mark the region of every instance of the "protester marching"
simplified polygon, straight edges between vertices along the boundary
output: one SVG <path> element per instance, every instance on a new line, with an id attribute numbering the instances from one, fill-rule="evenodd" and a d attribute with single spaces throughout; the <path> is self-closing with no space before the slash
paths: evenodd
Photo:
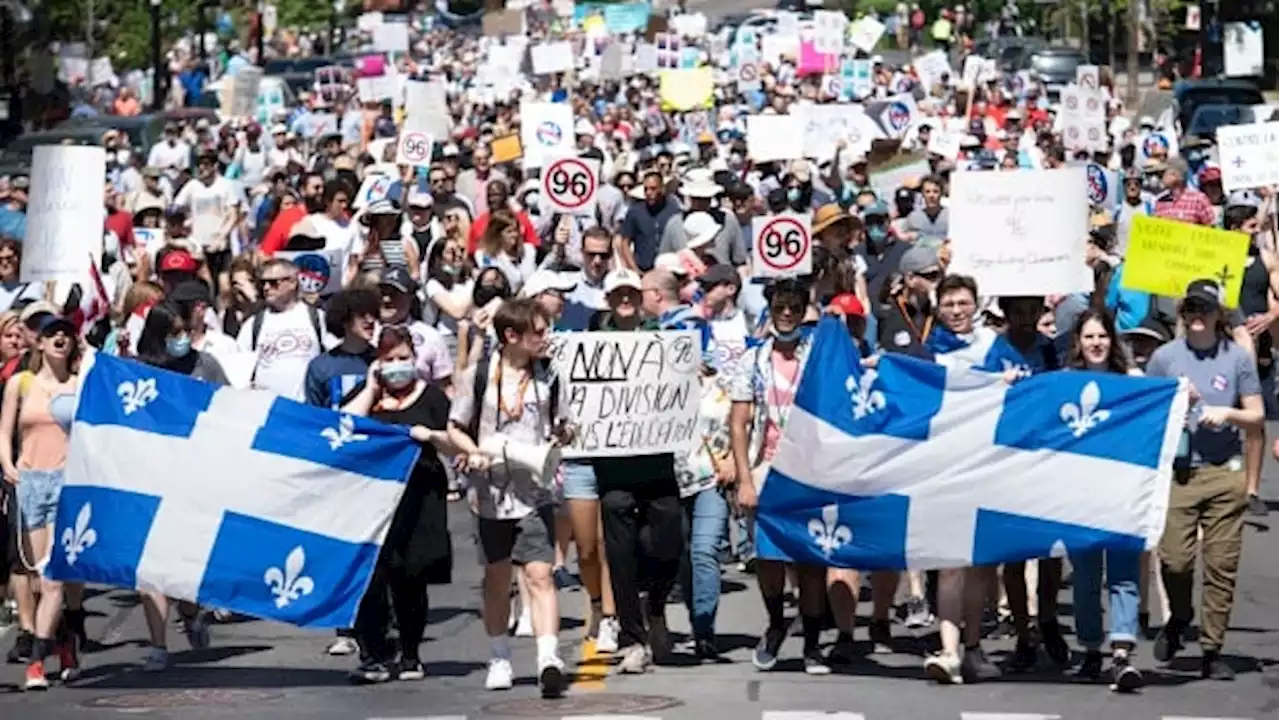
<path id="1" fill-rule="evenodd" d="M 365 12 L 344 37 L 345 61 L 326 43 L 291 105 L 266 60 L 305 56 L 310 40 L 279 30 L 248 52 L 241 37 L 199 83 L 179 71 L 157 136 L 139 140 L 109 118 L 137 113 L 125 90 L 84 127 L 108 128 L 88 142 L 56 141 L 31 146 L 28 171 L 4 178 L 0 226 L 0 418 L 5 596 L 15 609 L 8 656 L 19 687 L 55 699 L 110 677 L 90 602 L 107 591 L 135 599 L 145 619 L 135 677 L 171 677 L 185 648 L 208 653 L 246 621 L 312 630 L 306 645 L 357 686 L 416 680 L 454 688 L 432 715 L 604 716 L 578 701 L 634 687 L 661 697 L 723 665 L 758 703 L 761 677 L 873 677 L 892 657 L 895 681 L 1015 688 L 1056 677 L 1128 697 L 1101 707 L 1078 696 L 1040 717 L 1141 718 L 1185 707 L 1160 695 L 1269 666 L 1268 713 L 1275 712 L 1274 655 L 1240 660 L 1232 608 L 1249 593 L 1247 535 L 1271 527 L 1264 467 L 1274 468 L 1280 267 L 1280 141 L 1276 109 L 1246 80 L 1182 79 L 1156 115 L 1075 49 L 1071 77 L 1054 73 L 1053 47 L 1012 66 L 976 47 L 1039 32 L 1011 1 L 995 12 L 901 4 L 887 15 L 817 8 L 768 10 L 717 28 L 700 11 L 556 2 L 486 10 L 476 17 Z M 438 671 L 457 646 L 437 633 L 439 597 L 465 593 L 485 663 L 462 673 Z M 982 703 L 963 690 L 925 711 L 902 705 L 877 713 L 799 684 L 774 705 L 865 717 L 925 717 Z M 623 716 L 693 717 L 697 701 L 674 699 Z M 317 717 L 369 717 L 370 708 L 317 708 Z M 176 69 L 195 66 L 187 40 L 172 50 Z M 51 707 L 26 694 L 3 713 Z M 1211 100 L 1196 100 L 1196 83 L 1217 83 Z M 219 110 L 183 116 L 206 96 Z M 528 706 L 489 706 L 503 692 Z"/>

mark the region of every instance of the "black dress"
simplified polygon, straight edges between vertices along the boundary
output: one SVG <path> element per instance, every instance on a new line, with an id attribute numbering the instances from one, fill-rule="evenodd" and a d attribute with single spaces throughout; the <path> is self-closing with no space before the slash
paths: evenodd
<path id="1" fill-rule="evenodd" d="M 388 565 L 410 576 L 425 577 L 428 584 L 447 584 L 451 583 L 452 547 L 448 524 L 448 482 L 445 466 L 433 446 L 424 445 L 395 512 L 382 552 Z M 446 430 L 451 400 L 434 384 L 428 386 L 411 406 L 395 411 L 373 410 L 371 417 L 385 423 L 406 426 L 421 425 L 433 430 Z"/>

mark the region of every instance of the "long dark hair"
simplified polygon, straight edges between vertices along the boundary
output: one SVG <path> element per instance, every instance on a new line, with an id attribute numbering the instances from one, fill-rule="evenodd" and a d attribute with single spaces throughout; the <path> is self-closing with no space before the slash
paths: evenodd
<path id="1" fill-rule="evenodd" d="M 1072 328 L 1069 349 L 1066 361 L 1066 367 L 1084 370 L 1087 366 L 1083 356 L 1080 339 L 1085 325 L 1092 320 L 1099 322 L 1111 340 L 1111 346 L 1107 361 L 1107 371 L 1126 375 L 1130 371 L 1132 364 L 1120 337 L 1114 320 L 1110 312 L 1104 309 L 1089 308 L 1078 317 Z"/>
<path id="2" fill-rule="evenodd" d="M 146 364 L 189 375 L 194 369 L 198 354 L 194 349 L 182 358 L 171 358 L 167 351 L 166 342 L 174 327 L 179 325 L 186 326 L 182 311 L 172 301 L 166 301 L 152 307 L 148 312 L 143 329 L 137 344 L 136 359 Z"/>

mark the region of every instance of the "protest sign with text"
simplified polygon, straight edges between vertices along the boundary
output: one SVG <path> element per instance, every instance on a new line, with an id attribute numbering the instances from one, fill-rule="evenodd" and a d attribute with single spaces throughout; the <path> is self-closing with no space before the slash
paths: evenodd
<path id="1" fill-rule="evenodd" d="M 697 444 L 697 411 L 701 396 L 699 373 L 702 355 L 696 331 L 559 333 L 554 337 L 551 358 L 562 383 L 567 383 L 567 415 L 578 429 L 572 445 L 564 450 L 565 458 L 634 456 L 689 451 Z"/>
<path id="2" fill-rule="evenodd" d="M 101 147 L 81 146 L 38 146 L 33 149 L 26 231 L 21 261 L 20 277 L 23 282 L 61 281 L 74 283 L 87 281 L 90 266 L 101 256 L 104 237 L 102 191 L 105 168 L 105 152 Z"/>
<path id="3" fill-rule="evenodd" d="M 1215 280 L 1223 289 L 1224 305 L 1229 308 L 1237 307 L 1250 240 L 1249 235 L 1165 219 L 1136 215 L 1132 221 L 1121 283 L 1122 288 L 1176 298 L 1182 297 L 1191 281 L 1208 278 Z"/>
<path id="4" fill-rule="evenodd" d="M 1087 227 L 1087 183 L 1084 166 L 1049 170 L 1021 170 L 1001 172 L 967 172 L 954 175 L 949 213 L 953 258 L 947 273 L 973 276 L 984 296 L 1038 296 L 1089 291 L 1084 255 Z"/>

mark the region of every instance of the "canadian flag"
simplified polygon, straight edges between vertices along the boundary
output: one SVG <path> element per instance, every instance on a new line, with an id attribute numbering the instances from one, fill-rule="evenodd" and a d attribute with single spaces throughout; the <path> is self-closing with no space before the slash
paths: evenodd
<path id="1" fill-rule="evenodd" d="M 89 279 L 85 285 L 78 283 L 72 286 L 64 306 L 64 313 L 77 327 L 82 336 L 90 331 L 99 320 L 109 317 L 111 305 L 97 262 L 91 261 L 89 267 Z"/>

